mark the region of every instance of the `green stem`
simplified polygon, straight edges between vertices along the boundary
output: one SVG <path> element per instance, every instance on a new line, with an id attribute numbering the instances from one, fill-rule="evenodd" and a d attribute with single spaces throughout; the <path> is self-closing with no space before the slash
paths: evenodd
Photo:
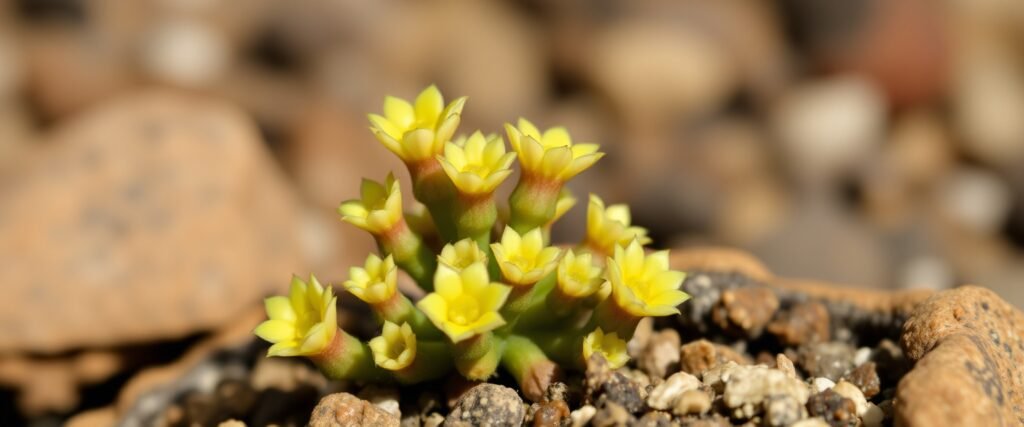
<path id="1" fill-rule="evenodd" d="M 389 254 L 393 256 L 397 265 L 405 271 L 416 281 L 419 286 L 429 292 L 433 289 L 433 276 L 436 269 L 436 257 L 423 243 L 421 239 L 410 229 L 405 221 L 401 220 L 388 231 L 376 236 L 379 247 L 385 255 Z"/>
<path id="2" fill-rule="evenodd" d="M 467 379 L 484 381 L 494 374 L 501 359 L 503 343 L 501 339 L 496 336 L 491 332 L 487 332 L 454 344 L 452 350 L 454 363 L 458 371 Z"/>
<path id="3" fill-rule="evenodd" d="M 531 338 L 536 345 L 550 358 L 555 361 L 560 365 L 564 367 L 576 369 L 581 369 L 584 365 L 582 346 L 585 335 L 579 328 L 565 328 L 563 329 L 547 332 L 531 334 Z"/>
<path id="4" fill-rule="evenodd" d="M 536 344 L 529 339 L 521 336 L 512 335 L 507 338 L 505 350 L 502 360 L 502 365 L 516 380 L 524 394 L 531 400 L 538 402 L 543 398 L 548 387 L 560 374 L 558 366 L 552 362 Z"/>
<path id="5" fill-rule="evenodd" d="M 401 384 L 413 384 L 443 377 L 451 371 L 453 364 L 450 345 L 446 342 L 424 341 L 417 340 L 417 349 L 414 361 L 407 367 L 392 372 L 394 376 Z"/>
<path id="6" fill-rule="evenodd" d="M 470 238 L 476 242 L 480 248 L 486 253 L 490 252 L 489 244 L 492 230 L 497 219 L 497 208 L 492 194 L 480 195 L 471 195 L 459 194 L 455 201 L 455 214 L 458 239 Z"/>
<path id="7" fill-rule="evenodd" d="M 610 296 L 599 303 L 595 309 L 588 329 L 593 331 L 594 327 L 599 327 L 606 333 L 616 332 L 619 337 L 628 342 L 633 336 L 637 326 L 641 318 L 627 312 L 615 302 L 614 297 Z"/>
<path id="8" fill-rule="evenodd" d="M 438 340 L 444 337 L 442 333 L 420 310 L 416 309 L 409 299 L 397 291 L 390 300 L 376 304 L 372 304 L 372 308 L 383 324 L 384 320 L 389 321 L 398 325 L 408 322 L 416 336 L 428 340 Z"/>
<path id="9" fill-rule="evenodd" d="M 509 225 L 518 233 L 523 234 L 535 228 L 546 226 L 554 217 L 558 197 L 562 187 L 562 183 L 557 181 L 540 179 L 523 174 L 509 198 L 510 216 Z"/>
<path id="10" fill-rule="evenodd" d="M 338 380 L 360 380 L 383 381 L 390 377 L 389 372 L 379 367 L 374 363 L 372 351 L 367 344 L 339 329 L 335 335 L 334 339 L 322 353 L 308 357 L 327 378 Z"/>
<path id="11" fill-rule="evenodd" d="M 454 185 L 445 173 L 436 159 L 430 159 L 419 163 L 407 165 L 412 179 L 414 197 L 426 206 L 443 241 L 448 242 L 455 242 L 457 235 L 454 214 L 452 207 L 456 192 Z"/>

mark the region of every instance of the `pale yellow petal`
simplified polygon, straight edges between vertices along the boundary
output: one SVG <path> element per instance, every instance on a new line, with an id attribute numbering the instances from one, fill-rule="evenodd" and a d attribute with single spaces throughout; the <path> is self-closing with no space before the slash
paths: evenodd
<path id="1" fill-rule="evenodd" d="M 295 339 L 295 327 L 294 323 L 281 320 L 267 320 L 258 325 L 254 331 L 255 335 L 269 342 L 274 343 L 282 342 Z"/>

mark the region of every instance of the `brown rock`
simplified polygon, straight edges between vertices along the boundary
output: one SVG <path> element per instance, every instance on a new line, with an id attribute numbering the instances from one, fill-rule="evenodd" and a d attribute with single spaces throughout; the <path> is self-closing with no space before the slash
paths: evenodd
<path id="1" fill-rule="evenodd" d="M 858 388 L 859 388 L 866 398 L 869 399 L 876 395 L 880 390 L 880 380 L 876 370 L 876 366 L 874 362 L 867 362 L 855 368 L 843 378 Z"/>
<path id="2" fill-rule="evenodd" d="M 605 359 L 599 355 L 593 355 L 587 362 L 585 385 L 587 399 L 591 402 L 604 401 L 620 406 L 630 413 L 636 413 L 646 406 L 640 384 L 630 379 L 621 373 L 611 369 Z"/>
<path id="3" fill-rule="evenodd" d="M 680 355 L 680 370 L 698 376 L 706 370 L 729 361 L 735 362 L 739 364 L 749 364 L 750 362 L 745 356 L 726 346 L 708 341 L 704 339 L 700 339 L 681 346 Z"/>
<path id="4" fill-rule="evenodd" d="M 336 393 L 324 397 L 314 409 L 309 423 L 310 427 L 324 427 L 365 425 L 366 426 L 391 426 L 398 427 L 400 423 L 398 418 L 372 404 L 347 393 Z"/>
<path id="5" fill-rule="evenodd" d="M 831 427 L 853 427 L 858 425 L 859 419 L 856 410 L 856 406 L 853 400 L 846 398 L 830 389 L 823 392 L 811 396 L 806 405 L 809 414 L 813 417 L 822 417 Z"/>
<path id="6" fill-rule="evenodd" d="M 568 419 L 570 415 L 569 407 L 564 401 L 559 400 L 542 403 L 536 412 L 533 419 L 533 427 L 558 427 L 562 425 L 563 421 Z"/>
<path id="7" fill-rule="evenodd" d="M 719 304 L 712 309 L 712 320 L 719 326 L 728 331 L 742 332 L 744 336 L 751 338 L 757 338 L 762 332 L 767 323 L 771 320 L 779 306 L 778 299 L 773 291 L 765 287 L 745 287 L 723 291 Z"/>
<path id="8" fill-rule="evenodd" d="M 298 260 L 293 199 L 260 143 L 255 127 L 240 112 L 208 100 L 165 92 L 151 92 L 114 101 L 76 119 L 57 130 L 40 153 L 38 160 L 15 171 L 15 184 L 0 189 L 0 259 L 17 260 L 0 269 L 0 282 L 8 284 L 0 308 L 0 351 L 55 352 L 83 346 L 110 345 L 179 336 L 231 322 L 243 309 L 270 291 L 283 289 L 291 272 L 303 271 Z"/>
<path id="9" fill-rule="evenodd" d="M 989 290 L 973 286 L 966 286 L 936 294 L 918 307 L 904 325 L 901 343 L 909 359 L 916 362 L 915 367 L 899 383 L 895 400 L 895 424 L 907 426 L 946 425 L 1017 425 L 1024 422 L 1024 378 L 1019 366 L 1024 366 L 1024 315 Z"/>
<path id="10" fill-rule="evenodd" d="M 767 326 L 768 332 L 776 336 L 784 345 L 799 346 L 808 343 L 826 341 L 830 340 L 830 317 L 826 308 L 821 302 L 811 301 L 798 304 L 788 310 L 782 311 L 778 317 Z"/>
<path id="11" fill-rule="evenodd" d="M 680 338 L 678 332 L 673 329 L 665 329 L 652 335 L 644 350 L 637 359 L 637 366 L 642 370 L 653 377 L 664 378 L 668 373 L 673 372 L 674 368 L 678 365 L 680 358 Z"/>

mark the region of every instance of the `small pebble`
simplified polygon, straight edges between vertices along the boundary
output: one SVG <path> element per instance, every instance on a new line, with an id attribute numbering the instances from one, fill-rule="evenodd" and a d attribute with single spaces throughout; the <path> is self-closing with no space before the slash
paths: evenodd
<path id="1" fill-rule="evenodd" d="M 673 413 L 679 416 L 695 414 L 703 414 L 710 410 L 712 402 L 710 396 L 703 391 L 697 390 L 689 390 L 682 393 L 672 409 Z"/>
<path id="2" fill-rule="evenodd" d="M 518 426 L 522 424 L 525 414 L 523 403 L 517 392 L 511 388 L 489 383 L 484 383 L 474 387 L 461 396 L 445 420 L 445 425 L 469 425 Z"/>
<path id="3" fill-rule="evenodd" d="M 880 392 L 880 380 L 876 370 L 876 366 L 874 362 L 868 362 L 859 366 L 845 376 L 844 379 L 859 388 L 867 399 L 872 398 Z"/>
<path id="4" fill-rule="evenodd" d="M 827 378 L 821 377 L 816 377 L 812 382 L 813 390 L 814 388 L 815 393 L 820 393 L 826 390 L 830 389 L 835 386 L 835 382 Z"/>
<path id="5" fill-rule="evenodd" d="M 774 395 L 769 397 L 765 403 L 765 408 L 764 423 L 769 426 L 777 427 L 788 426 L 806 417 L 807 413 L 803 403 L 799 402 L 796 398 L 788 395 Z"/>
<path id="6" fill-rule="evenodd" d="M 444 423 L 445 419 L 442 415 L 436 412 L 434 412 L 424 418 L 423 423 L 423 427 L 439 427 Z"/>
<path id="7" fill-rule="evenodd" d="M 663 378 L 678 366 L 680 359 L 680 348 L 681 342 L 678 332 L 673 329 L 666 329 L 652 334 L 646 345 L 645 349 L 636 359 L 638 367 L 652 377 Z"/>
<path id="8" fill-rule="evenodd" d="M 853 360 L 855 366 L 859 366 L 869 361 L 872 353 L 872 349 L 868 347 L 861 347 L 855 352 Z"/>
<path id="9" fill-rule="evenodd" d="M 595 407 L 591 405 L 584 405 L 578 409 L 571 411 L 570 416 L 573 427 L 582 427 L 588 425 L 595 415 L 597 411 Z"/>
<path id="10" fill-rule="evenodd" d="M 793 363 L 785 354 L 780 353 L 776 355 L 775 363 L 776 361 L 776 368 L 784 372 L 788 375 L 793 378 L 799 378 L 796 371 L 795 367 Z"/>
<path id="11" fill-rule="evenodd" d="M 594 415 L 591 421 L 591 425 L 598 427 L 602 427 L 623 426 L 628 425 L 635 419 L 626 408 L 614 402 L 605 399 Z"/>
<path id="12" fill-rule="evenodd" d="M 700 339 L 681 346 L 680 370 L 695 375 L 699 375 L 707 370 L 731 361 L 740 364 L 744 364 L 749 363 L 743 355 L 728 347 L 720 344 L 713 343 L 704 339 Z"/>
<path id="13" fill-rule="evenodd" d="M 878 406 L 869 402 L 867 405 L 867 409 L 865 413 L 861 415 L 861 418 L 863 427 L 878 427 L 882 425 L 885 415 L 882 409 Z"/>
<path id="14" fill-rule="evenodd" d="M 844 380 L 840 380 L 832 389 L 833 391 L 849 399 L 854 402 L 858 416 L 863 415 L 867 410 L 867 401 L 861 390 L 854 385 Z"/>
<path id="15" fill-rule="evenodd" d="M 684 392 L 698 389 L 702 383 L 696 377 L 685 372 L 677 372 L 671 376 L 663 383 L 655 387 L 649 394 L 647 398 L 647 403 L 650 407 L 661 410 L 667 410 L 673 408 Z"/>
<path id="16" fill-rule="evenodd" d="M 819 416 L 829 425 L 833 427 L 855 427 L 859 423 L 859 419 L 856 413 L 856 406 L 853 401 L 830 389 L 823 392 L 811 396 L 806 405 L 808 411 L 811 416 Z"/>

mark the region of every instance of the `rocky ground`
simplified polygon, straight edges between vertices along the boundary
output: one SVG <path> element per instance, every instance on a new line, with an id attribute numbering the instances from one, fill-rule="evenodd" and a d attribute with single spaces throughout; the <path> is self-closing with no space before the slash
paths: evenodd
<path id="1" fill-rule="evenodd" d="M 473 384 L 454 378 L 417 386 L 369 385 L 327 381 L 309 364 L 297 359 L 264 358 L 266 347 L 259 342 L 219 354 L 193 370 L 172 390 L 143 397 L 127 421 L 128 425 L 188 426 L 213 425 L 230 420 L 247 425 L 392 425 L 413 426 L 466 425 L 722 426 L 731 425 L 802 426 L 867 426 L 892 425 L 895 387 L 911 366 L 897 342 L 904 319 L 846 307 L 772 290 L 741 274 L 695 273 L 683 285 L 695 298 L 683 305 L 684 312 L 677 322 L 643 323 L 629 346 L 633 360 L 624 369 L 612 370 L 598 356 L 590 361 L 585 373 L 570 374 L 550 387 L 544 402 L 524 402 L 509 379 L 501 375 L 490 384 Z"/>

